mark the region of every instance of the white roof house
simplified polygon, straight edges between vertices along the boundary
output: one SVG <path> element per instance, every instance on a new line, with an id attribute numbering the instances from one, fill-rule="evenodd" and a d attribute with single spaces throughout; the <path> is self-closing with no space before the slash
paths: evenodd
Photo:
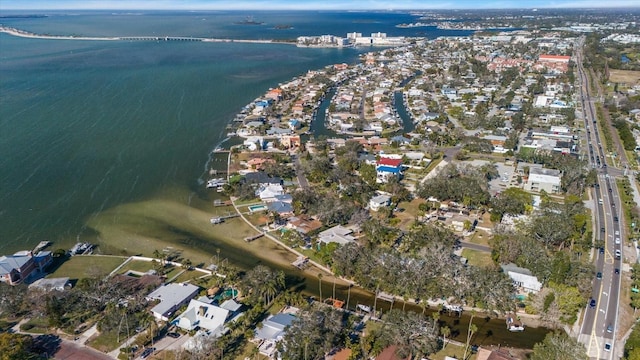
<path id="1" fill-rule="evenodd" d="M 261 200 L 267 202 L 274 201 L 276 200 L 276 196 L 282 195 L 284 194 L 284 190 L 281 184 L 270 184 L 267 186 L 263 187 L 259 190 L 259 194 L 258 194 Z"/>
<path id="2" fill-rule="evenodd" d="M 386 195 L 378 195 L 369 200 L 369 208 L 373 211 L 378 211 L 380 208 L 388 206 L 390 203 L 390 196 Z"/>
<path id="3" fill-rule="evenodd" d="M 173 284 L 166 284 L 155 290 L 146 297 L 147 301 L 159 300 L 161 302 L 151 309 L 151 311 L 158 320 L 168 321 L 168 318 L 180 307 L 196 296 L 200 289 L 199 287 L 191 284 L 181 283 Z"/>
<path id="4" fill-rule="evenodd" d="M 561 192 L 561 171 L 552 169 L 547 169 L 540 167 L 531 167 L 527 181 L 524 186 L 524 190 L 528 191 L 539 192 L 543 190 L 548 193 L 557 193 Z"/>
<path id="5" fill-rule="evenodd" d="M 229 314 L 229 310 L 204 302 L 192 299 L 189 304 L 187 309 L 176 319 L 176 325 L 181 328 L 188 331 L 199 329 L 209 330 L 213 334 L 222 334 L 224 328 L 224 324 Z"/>
<path id="6" fill-rule="evenodd" d="M 538 281 L 537 277 L 532 274 L 530 270 L 516 266 L 515 264 L 509 264 L 507 265 L 503 265 L 501 266 L 504 272 L 512 279 L 514 286 L 518 287 L 527 292 L 537 292 L 541 290 L 542 284 Z"/>
<path id="7" fill-rule="evenodd" d="M 356 240 L 354 237 L 350 235 L 353 231 L 350 229 L 345 228 L 340 225 L 338 225 L 326 230 L 319 233 L 318 238 L 320 242 L 327 244 L 333 242 L 343 245 L 347 244 Z"/>
<path id="8" fill-rule="evenodd" d="M 270 317 L 262 323 L 262 327 L 257 328 L 255 331 L 255 338 L 263 341 L 262 342 L 259 347 L 259 352 L 272 358 L 276 350 L 276 343 L 281 340 L 284 334 L 286 327 L 291 325 L 292 322 L 296 319 L 295 315 L 288 313 L 280 313 Z"/>

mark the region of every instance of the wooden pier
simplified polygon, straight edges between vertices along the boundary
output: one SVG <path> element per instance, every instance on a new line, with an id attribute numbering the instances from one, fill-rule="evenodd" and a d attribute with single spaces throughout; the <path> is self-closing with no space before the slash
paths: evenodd
<path id="1" fill-rule="evenodd" d="M 244 238 L 244 241 L 249 242 L 251 242 L 265 235 L 262 233 L 256 235 L 247 237 Z"/>

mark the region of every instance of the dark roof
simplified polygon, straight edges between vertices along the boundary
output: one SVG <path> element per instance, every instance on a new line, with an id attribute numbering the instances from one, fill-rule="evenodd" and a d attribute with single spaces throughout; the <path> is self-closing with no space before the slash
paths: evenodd
<path id="1" fill-rule="evenodd" d="M 283 181 L 280 177 L 271 177 L 264 172 L 258 171 L 260 172 L 255 172 L 247 173 L 244 178 L 244 181 L 250 184 L 278 184 L 282 185 Z"/>

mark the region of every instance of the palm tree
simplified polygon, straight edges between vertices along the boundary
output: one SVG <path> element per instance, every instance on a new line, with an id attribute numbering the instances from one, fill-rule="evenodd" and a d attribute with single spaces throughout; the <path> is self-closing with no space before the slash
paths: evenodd
<path id="1" fill-rule="evenodd" d="M 475 310 L 471 315 L 468 328 L 468 332 L 465 347 L 464 355 L 463 359 L 467 359 L 467 353 L 469 349 L 469 346 L 471 339 L 477 330 L 477 326 L 476 325 L 472 323 L 475 314 Z"/>
<path id="2" fill-rule="evenodd" d="M 446 346 L 447 340 L 447 339 L 451 334 L 451 329 L 447 326 L 445 326 L 441 328 L 441 333 L 443 336 L 443 351 Z"/>
<path id="3" fill-rule="evenodd" d="M 321 273 L 318 274 L 319 284 L 319 290 L 320 302 L 322 302 L 322 280 L 323 274 Z"/>
<path id="4" fill-rule="evenodd" d="M 163 252 L 162 254 L 158 249 L 154 250 L 153 255 L 155 258 L 159 259 L 162 266 L 164 266 L 164 259 Z"/>

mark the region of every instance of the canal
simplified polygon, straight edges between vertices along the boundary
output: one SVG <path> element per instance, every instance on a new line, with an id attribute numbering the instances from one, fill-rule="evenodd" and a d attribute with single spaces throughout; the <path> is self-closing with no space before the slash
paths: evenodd
<path id="1" fill-rule="evenodd" d="M 232 264 L 244 270 L 248 270 L 260 264 L 268 266 L 274 269 L 281 270 L 285 273 L 288 287 L 300 291 L 305 295 L 320 299 L 333 298 L 343 301 L 349 310 L 355 310 L 358 304 L 365 305 L 384 314 L 393 308 L 417 312 L 424 312 L 429 315 L 440 310 L 410 303 L 404 304 L 402 300 L 398 300 L 392 303 L 375 297 L 372 292 L 359 287 L 334 284 L 330 279 L 320 279 L 317 275 L 299 271 L 291 265 L 284 265 L 270 260 L 268 255 L 278 251 L 286 254 L 287 250 L 278 247 L 267 239 L 263 238 L 251 243 L 255 246 L 268 249 L 258 255 L 250 252 L 226 242 L 198 241 L 196 245 L 202 251 L 213 255 L 219 251 L 219 256 L 227 260 Z M 542 327 L 532 327 L 524 320 L 526 328 L 524 332 L 508 332 L 504 318 L 488 317 L 483 314 L 476 314 L 473 321 L 478 330 L 472 341 L 473 345 L 496 345 L 531 349 L 535 343 L 542 341 L 550 329 Z M 439 319 L 441 326 L 448 326 L 451 330 L 451 338 L 458 341 L 465 342 L 471 314 L 464 311 L 461 316 L 450 315 L 442 312 Z M 309 129 L 315 136 L 338 137 L 342 136 L 325 127 L 325 115 L 331 99 L 336 91 L 334 87 L 328 92 L 318 108 L 316 116 Z M 403 121 L 403 132 L 409 132 L 414 129 L 414 125 L 404 105 L 402 91 L 394 91 L 394 105 L 399 116 Z M 413 77 L 404 80 L 400 86 L 406 85 Z"/>

